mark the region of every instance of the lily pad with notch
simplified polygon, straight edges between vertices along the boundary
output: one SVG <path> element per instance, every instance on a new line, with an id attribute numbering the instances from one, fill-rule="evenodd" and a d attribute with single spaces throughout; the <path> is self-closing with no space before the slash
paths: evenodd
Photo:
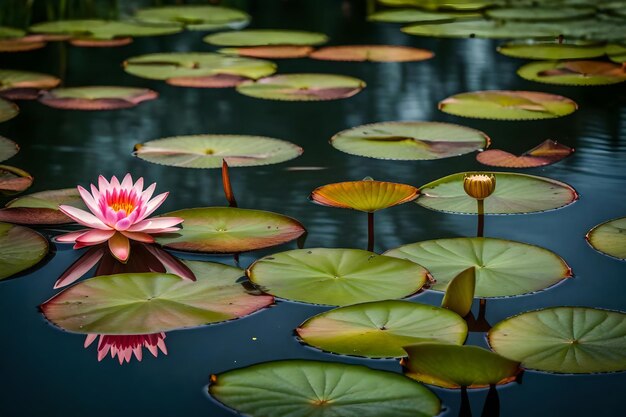
<path id="1" fill-rule="evenodd" d="M 44 104 L 54 108 L 72 110 L 92 110 L 90 111 L 124 109 L 134 107 L 142 102 L 156 99 L 159 95 L 154 91 L 149 89 L 128 87 L 110 86 L 86 86 L 82 87 L 77 87 L 59 88 L 44 92 L 40 96 L 39 101 Z"/>
<path id="2" fill-rule="evenodd" d="M 476 159 L 482 164 L 496 167 L 519 168 L 529 168 L 549 165 L 560 161 L 573 153 L 574 149 L 568 146 L 549 139 L 548 139 L 537 146 L 519 156 L 517 156 L 505 151 L 496 149 L 490 149 L 477 154 Z"/>
<path id="3" fill-rule="evenodd" d="M 48 190 L 19 197 L 6 204 L 5 208 L 0 209 L 0 221 L 12 223 L 34 225 L 46 225 L 67 224 L 75 222 L 59 210 L 58 206 L 62 204 L 67 205 L 81 209 L 87 209 L 76 188 L 70 189 Z"/>
<path id="4" fill-rule="evenodd" d="M 47 240 L 38 233 L 26 227 L 14 225 L 6 223 L 0 223 L 0 280 L 7 278 L 34 266 L 44 259 L 47 254 L 49 249 Z"/>
<path id="5" fill-rule="evenodd" d="M 173 6 L 167 6 L 143 8 L 136 11 L 134 16 L 137 21 L 154 24 L 179 24 L 190 30 L 207 31 L 229 29 L 241 29 L 249 24 L 250 20 L 250 16 L 246 13 L 240 10 L 232 8 L 210 5 L 179 5 Z"/>
<path id="6" fill-rule="evenodd" d="M 248 46 L 269 46 L 273 45 L 286 46 L 290 45 L 295 46 L 313 46 L 323 44 L 328 41 L 328 37 L 322 33 L 291 30 L 269 29 L 248 29 L 246 30 L 222 32 L 206 36 L 203 40 L 210 45 L 223 46 L 239 47 Z"/>
<path id="7" fill-rule="evenodd" d="M 599 61 L 576 60 L 574 61 L 549 61 L 535 62 L 527 64 L 518 69 L 517 74 L 521 77 L 527 80 L 550 84 L 565 85 L 590 86 L 616 84 L 626 81 L 626 70 L 622 65 L 609 62 Z"/>
<path id="8" fill-rule="evenodd" d="M 366 61 L 373 62 L 411 62 L 427 60 L 434 57 L 434 53 L 428 50 L 405 46 L 389 45 L 350 45 L 346 46 L 329 46 L 318 49 L 310 54 L 310 58 L 319 60 L 338 61 L 349 61 L 362 62 Z"/>
<path id="9" fill-rule="evenodd" d="M 589 244 L 596 250 L 606 255 L 622 260 L 626 260 L 626 217 L 622 217 L 605 222 L 594 227 L 587 233 L 586 238 Z"/>

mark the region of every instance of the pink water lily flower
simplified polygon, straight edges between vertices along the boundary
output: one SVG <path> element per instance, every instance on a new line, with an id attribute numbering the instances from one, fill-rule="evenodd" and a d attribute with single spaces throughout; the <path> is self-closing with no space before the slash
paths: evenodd
<path id="1" fill-rule="evenodd" d="M 158 333 L 141 335 L 108 335 L 88 334 L 84 343 L 85 349 L 89 346 L 99 337 L 97 348 L 98 354 L 98 361 L 102 361 L 109 352 L 112 358 L 117 357 L 120 364 L 131 361 L 133 354 L 139 362 L 142 360 L 142 349 L 145 348 L 155 357 L 157 357 L 159 349 L 163 354 L 167 355 L 167 349 L 164 340 L 167 335 L 163 332 Z"/>
<path id="2" fill-rule="evenodd" d="M 114 175 L 109 183 L 103 176 L 99 177 L 97 189 L 92 183 L 90 193 L 84 188 L 78 185 L 77 189 L 91 213 L 68 205 L 60 205 L 59 209 L 65 214 L 76 222 L 89 228 L 57 237 L 57 242 L 75 242 L 74 249 L 100 244 L 108 241 L 108 245 L 111 252 L 120 262 L 127 262 L 130 251 L 130 239 L 145 243 L 154 243 L 154 239 L 151 234 L 170 232 L 180 230 L 176 226 L 183 222 L 183 218 L 169 217 L 147 218 L 163 203 L 169 193 L 163 193 L 151 199 L 156 187 L 156 182 L 144 190 L 143 178 L 139 178 L 134 184 L 130 174 L 126 174 L 121 183 Z"/>

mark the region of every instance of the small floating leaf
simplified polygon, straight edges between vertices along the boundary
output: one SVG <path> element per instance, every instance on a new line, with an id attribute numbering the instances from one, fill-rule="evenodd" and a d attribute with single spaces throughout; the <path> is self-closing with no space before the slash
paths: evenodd
<path id="1" fill-rule="evenodd" d="M 0 122 L 4 122 L 13 118 L 19 113 L 19 108 L 13 103 L 0 98 Z"/>
<path id="2" fill-rule="evenodd" d="M 8 159 L 17 154 L 19 150 L 19 146 L 14 142 L 4 137 L 0 137 L 0 162 L 4 161 Z"/>
<path id="3" fill-rule="evenodd" d="M 18 168 L 12 167 L 13 166 L 0 165 L 0 194 L 10 195 L 21 192 L 29 188 L 32 184 L 34 179 L 29 173 Z"/>
<path id="4" fill-rule="evenodd" d="M 409 185 L 395 183 L 370 180 L 344 182 L 325 185 L 317 188 L 311 193 L 310 198 L 314 202 L 325 206 L 343 208 L 347 208 L 367 212 L 372 212 L 408 202 L 417 198 L 418 193 L 418 189 Z"/>
<path id="5" fill-rule="evenodd" d="M 522 362 L 523 367 L 548 372 L 581 374 L 590 373 L 626 371 L 626 313 L 583 307 L 553 307 L 545 309 L 523 313 L 504 320 L 495 325 L 488 333 L 489 344 L 496 352 L 508 358 Z"/>
<path id="6" fill-rule="evenodd" d="M 350 45 L 348 46 L 334 46 L 324 47 L 317 50 L 310 54 L 311 58 L 320 60 L 341 61 L 360 61 L 383 62 L 404 62 L 421 61 L 431 59 L 434 55 L 432 51 L 405 46 L 385 45 Z"/>
<path id="7" fill-rule="evenodd" d="M 520 156 L 517 156 L 505 151 L 494 149 L 487 150 L 478 154 L 476 158 L 479 162 L 485 165 L 500 167 L 517 168 L 528 168 L 549 165 L 558 162 L 573 153 L 574 149 L 549 139 L 548 139 Z"/>
<path id="8" fill-rule="evenodd" d="M 453 311 L 462 317 L 466 316 L 470 313 L 475 293 L 476 279 L 476 267 L 470 267 L 461 272 L 448 283 L 442 303 L 442 307 Z"/>
<path id="9" fill-rule="evenodd" d="M 6 70 L 0 69 L 0 96 L 11 99 L 36 98 L 39 91 L 54 88 L 62 81 L 59 78 L 45 74 L 33 72 L 16 70 Z"/>
<path id="10" fill-rule="evenodd" d="M 0 223 L 0 280 L 7 278 L 17 273 L 25 270 L 39 263 L 48 254 L 48 242 L 44 237 L 29 228 L 13 225 L 6 223 Z"/>
<path id="11" fill-rule="evenodd" d="M 453 12 L 435 12 L 416 9 L 389 9 L 376 12 L 367 16 L 367 20 L 375 22 L 396 23 L 438 23 L 452 21 L 459 17 L 467 15 Z M 480 17 L 480 15 L 475 14 L 472 16 L 476 16 Z"/>
<path id="12" fill-rule="evenodd" d="M 181 31 L 180 25 L 150 25 L 129 21 L 109 21 L 92 19 L 88 20 L 62 20 L 38 23 L 30 27 L 30 31 L 35 33 L 54 34 L 66 34 L 81 39 L 104 40 L 110 40 L 118 38 L 165 35 L 177 33 Z"/>
<path id="13" fill-rule="evenodd" d="M 298 336 L 306 343 L 320 349 L 334 353 L 376 358 L 393 357 L 401 357 L 405 355 L 404 346 L 425 341 L 458 344 L 463 344 L 467 335 L 467 325 L 463 319 L 451 311 L 429 305 L 397 300 L 387 300 L 359 304 L 338 308 L 322 313 L 307 320 L 296 329 Z"/>
<path id="14" fill-rule="evenodd" d="M 140 88 L 109 86 L 87 86 L 85 87 L 59 88 L 44 92 L 39 99 L 40 102 L 48 106 L 61 109 L 84 110 L 109 110 L 129 108 L 133 107 L 144 101 L 157 99 L 158 93 L 152 90 Z"/>
<path id="15" fill-rule="evenodd" d="M 605 53 L 605 44 L 600 42 L 595 42 L 575 40 L 567 40 L 560 42 L 557 40 L 522 40 L 524 41 L 511 42 L 504 44 L 497 49 L 501 54 L 512 57 L 520 58 L 544 60 L 579 59 L 602 57 Z"/>
<path id="16" fill-rule="evenodd" d="M 592 247 L 598 251 L 621 260 L 626 260 L 626 217 L 611 220 L 596 226 L 587 233 L 586 239 Z"/>
<path id="17" fill-rule="evenodd" d="M 163 23 L 180 24 L 189 30 L 201 30 L 240 29 L 246 26 L 250 20 L 250 16 L 246 13 L 240 10 L 226 7 L 207 5 L 175 5 L 177 6 L 154 7 L 141 9 L 136 12 L 134 17 L 141 22 L 163 24 Z"/>
<path id="18" fill-rule="evenodd" d="M 0 221 L 12 223 L 36 225 L 48 225 L 73 223 L 74 221 L 68 217 L 58 209 L 59 204 L 68 205 L 85 210 L 86 207 L 76 188 L 64 189 L 43 191 L 19 197 L 9 202 L 4 209 L 0 209 Z"/>
<path id="19" fill-rule="evenodd" d="M 283 46 L 287 45 L 310 46 L 322 44 L 328 42 L 328 37 L 322 33 L 288 30 L 260 29 L 249 29 L 240 31 L 222 32 L 206 36 L 203 40 L 207 43 L 219 46 L 262 46 L 279 45 Z"/>
<path id="20" fill-rule="evenodd" d="M 540 21 L 565 20 L 575 19 L 594 16 L 596 12 L 595 8 L 587 7 L 542 7 L 532 6 L 530 7 L 506 7 L 490 9 L 486 11 L 486 15 L 493 19 L 537 22 Z"/>
<path id="21" fill-rule="evenodd" d="M 309 56 L 311 52 L 313 52 L 314 48 L 309 46 L 254 46 L 252 47 L 246 47 L 224 48 L 218 50 L 219 53 L 229 55 L 233 55 L 256 58 L 269 59 L 303 58 Z"/>
<path id="22" fill-rule="evenodd" d="M 523 66 L 517 71 L 518 75 L 525 79 L 538 82 L 561 85 L 574 85 L 589 86 L 614 84 L 626 81 L 626 70 L 620 65 L 611 62 L 595 61 L 578 61 L 558 61 L 536 62 L 530 63 Z"/>

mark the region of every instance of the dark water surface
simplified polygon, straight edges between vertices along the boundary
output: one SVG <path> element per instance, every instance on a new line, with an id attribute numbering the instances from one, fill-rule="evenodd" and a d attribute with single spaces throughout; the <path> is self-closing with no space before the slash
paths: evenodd
<path id="1" fill-rule="evenodd" d="M 514 72 L 523 62 L 495 53 L 496 42 L 481 40 L 439 40 L 404 36 L 397 26 L 366 23 L 362 1 L 341 5 L 340 1 L 256 2 L 250 9 L 254 26 L 325 31 L 333 44 L 386 43 L 430 48 L 437 54 L 434 60 L 415 63 L 337 63 L 303 59 L 278 61 L 280 73 L 313 72 L 345 74 L 365 80 L 369 87 L 353 98 L 329 102 L 293 103 L 259 100 L 240 95 L 233 89 L 210 90 L 177 88 L 124 74 L 119 64 L 126 58 L 146 53 L 174 51 L 211 51 L 200 33 L 186 32 L 175 36 L 141 39 L 126 47 L 108 49 L 79 48 L 53 43 L 41 51 L 0 55 L 1 67 L 45 72 L 62 76 L 65 86 L 98 85 L 148 86 L 160 92 L 160 98 L 129 110 L 94 112 L 66 111 L 49 108 L 35 102 L 22 102 L 20 116 L 0 125 L 0 134 L 19 142 L 22 151 L 9 162 L 32 173 L 37 180 L 29 192 L 90 184 L 99 174 L 123 176 L 127 172 L 158 183 L 159 191 L 172 191 L 162 210 L 225 204 L 219 170 L 196 170 L 157 166 L 131 156 L 135 143 L 175 135 L 210 133 L 266 135 L 291 141 L 305 148 L 304 156 L 286 163 L 267 167 L 231 169 L 239 206 L 279 212 L 301 220 L 309 230 L 308 247 L 366 247 L 366 216 L 362 213 L 316 206 L 306 199 L 311 190 L 323 184 L 368 177 L 418 185 L 458 171 L 485 169 L 475 161 L 475 154 L 435 161 L 413 162 L 382 161 L 347 155 L 333 149 L 327 141 L 335 132 L 365 123 L 398 120 L 427 120 L 452 122 L 483 130 L 492 138 L 493 147 L 520 154 L 550 137 L 577 149 L 573 156 L 553 166 L 523 171 L 568 182 L 580 192 L 581 200 L 564 209 L 533 215 L 488 217 L 486 235 L 540 245 L 561 255 L 571 266 L 576 277 L 535 295 L 488 301 L 487 319 L 493 324 L 515 313 L 550 306 L 591 306 L 626 311 L 626 265 L 593 251 L 583 237 L 593 225 L 626 214 L 626 95 L 623 87 L 568 88 L 538 84 L 520 79 Z M 46 323 L 36 307 L 55 293 L 51 285 L 79 254 L 63 244 L 46 265 L 25 276 L 0 283 L 0 415 L 4 417 L 53 416 L 92 416 L 217 417 L 233 415 L 209 399 L 205 390 L 210 374 L 265 361 L 295 358 L 356 363 L 399 372 L 401 367 L 394 360 L 369 360 L 326 354 L 300 345 L 291 333 L 302 321 L 326 308 L 281 301 L 273 308 L 230 323 L 168 333 L 168 355 L 154 358 L 144 350 L 144 361 L 121 365 L 109 358 L 97 363 L 95 346 L 83 349 L 83 336 L 61 332 Z M 623 416 L 626 374 L 559 376 L 527 371 L 521 383 L 500 388 L 501 416 Z M 571 116 L 553 120 L 522 122 L 485 121 L 448 116 L 436 110 L 437 101 L 455 93 L 487 89 L 525 89 L 561 94 L 576 100 L 581 108 Z M 378 213 L 376 251 L 380 252 L 403 244 L 441 237 L 470 236 L 475 232 L 475 218 L 434 212 L 410 203 Z M 445 404 L 444 416 L 458 415 L 459 391 L 433 389 Z M 479 416 L 487 390 L 469 392 L 474 414 Z M 242 256 L 242 267 L 265 254 L 293 248 L 294 244 Z M 430 292 L 416 297 L 420 301 L 439 305 L 442 294 Z M 316 166 L 328 168 L 320 171 L 286 171 L 288 166 Z M 468 343 L 485 345 L 483 334 L 471 333 Z M 232 265 L 232 258 L 217 259 Z"/>

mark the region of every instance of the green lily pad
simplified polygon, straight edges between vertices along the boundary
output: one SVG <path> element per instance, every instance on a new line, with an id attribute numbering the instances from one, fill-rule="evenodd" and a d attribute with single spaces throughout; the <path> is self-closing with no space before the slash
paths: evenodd
<path id="1" fill-rule="evenodd" d="M 341 151 L 349 154 L 380 159 L 403 160 L 425 160 L 445 158 L 464 154 L 488 147 L 490 142 L 489 136 L 480 131 L 453 124 L 433 122 L 384 122 L 359 126 L 340 132 L 333 136 L 330 142 L 332 146 Z"/>
<path id="2" fill-rule="evenodd" d="M 69 189 L 48 190 L 19 197 L 7 203 L 5 208 L 0 210 L 0 221 L 22 224 L 39 225 L 68 224 L 75 222 L 58 209 L 59 204 L 68 205 L 85 210 L 87 209 L 76 188 Z"/>
<path id="3" fill-rule="evenodd" d="M 16 38 L 23 37 L 26 33 L 26 32 L 20 29 L 16 28 L 1 26 L 0 27 L 0 39 L 11 38 Z"/>
<path id="4" fill-rule="evenodd" d="M 317 101 L 347 98 L 357 94 L 366 86 L 365 82 L 359 79 L 342 75 L 324 74 L 304 74 L 283 74 L 261 79 L 255 82 L 251 81 L 245 82 L 237 86 L 237 91 L 242 94 L 257 98 L 274 100 L 297 101 Z"/>
<path id="5" fill-rule="evenodd" d="M 168 234 L 157 238 L 157 242 L 169 248 L 186 251 L 209 253 L 240 253 L 274 246 L 289 242 L 298 238 L 307 231 L 303 225 L 294 219 L 280 214 L 264 211 L 227 207 L 207 207 L 181 210 L 165 214 L 166 217 L 179 217 L 184 219 L 184 228 L 173 234 Z"/>
<path id="6" fill-rule="evenodd" d="M 452 21 L 459 17 L 467 15 L 453 12 L 436 12 L 417 9 L 387 9 L 368 15 L 367 19 L 368 21 L 389 23 L 438 23 Z M 481 16 L 473 14 L 472 16 Z"/>
<path id="7" fill-rule="evenodd" d="M 497 184 L 494 193 L 484 200 L 484 214 L 521 214 L 546 211 L 561 208 L 573 203 L 578 199 L 578 195 L 572 187 L 562 182 L 547 178 L 516 173 L 498 172 L 485 172 L 495 176 Z M 465 173 L 457 173 L 438 179 L 419 188 L 421 193 L 415 202 L 422 206 L 433 210 L 461 214 L 477 214 L 477 201 L 465 193 L 463 186 L 464 177 Z"/>
<path id="8" fill-rule="evenodd" d="M 141 9 L 136 12 L 134 17 L 141 22 L 162 24 L 167 23 L 175 23 L 183 25 L 187 30 L 201 30 L 240 29 L 246 26 L 250 20 L 250 16 L 245 12 L 232 8 L 208 5 L 175 5 L 177 6 L 154 7 Z"/>
<path id="9" fill-rule="evenodd" d="M 434 37 L 455 38 L 466 38 L 470 37 L 500 39 L 518 39 L 522 38 L 558 36 L 559 32 L 552 28 L 539 25 L 512 21 L 504 23 L 496 21 L 486 20 L 460 20 L 447 23 L 419 24 L 410 25 L 402 28 L 402 32 L 411 35 Z"/>
<path id="10" fill-rule="evenodd" d="M 461 272 L 449 282 L 446 287 L 444 297 L 442 301 L 442 307 L 453 311 L 463 318 L 470 313 L 475 293 L 476 281 L 476 267 L 469 267 Z"/>
<path id="11" fill-rule="evenodd" d="M 402 362 L 405 369 L 405 375 L 421 382 L 446 388 L 457 389 L 462 387 L 469 388 L 483 388 L 493 385 L 498 385 L 513 382 L 521 371 L 519 363 L 505 358 L 497 354 L 477 346 L 460 346 L 448 344 L 430 343 L 422 343 L 404 347 L 410 358 Z"/>
<path id="12" fill-rule="evenodd" d="M 286 251 L 262 258 L 251 265 L 247 271 L 248 278 L 265 291 L 278 297 L 307 303 L 342 306 L 371 301 L 402 298 L 415 294 L 426 284 L 429 278 L 428 270 L 410 261 L 375 254 L 364 250 L 315 248 Z"/>
<path id="13" fill-rule="evenodd" d="M 379 0 L 380 3 L 386 6 L 396 7 L 405 6 L 416 7 L 431 10 L 436 10 L 441 9 L 445 10 L 449 9 L 454 10 L 479 10 L 499 3 L 499 1 L 493 0 Z"/>
<path id="14" fill-rule="evenodd" d="M 523 367 L 542 371 L 579 374 L 605 372 L 626 371 L 626 313 L 581 307 L 554 307 L 545 309 L 523 313 L 504 320 L 495 325 L 488 333 L 489 344 L 496 352 L 508 358 L 522 362 Z"/>
<path id="15" fill-rule="evenodd" d="M 467 335 L 467 324 L 461 317 L 451 311 L 429 305 L 397 300 L 386 300 L 359 304 L 337 308 L 317 315 L 307 320 L 296 329 L 297 334 L 305 343 L 329 352 L 341 354 L 376 358 L 393 357 L 401 357 L 405 355 L 404 346 L 425 341 L 458 344 L 463 344 Z"/>
<path id="16" fill-rule="evenodd" d="M 463 93 L 452 96 L 440 102 L 438 106 L 442 112 L 458 116 L 476 118 L 500 120 L 532 120 L 556 118 L 568 115 L 577 110 L 577 104 L 570 99 L 562 96 L 532 91 L 518 91 L 492 90 Z"/>
<path id="17" fill-rule="evenodd" d="M 83 281 L 61 292 L 40 306 L 42 312 L 49 321 L 64 329 L 75 333 L 116 335 L 149 334 L 231 320 L 248 315 L 272 304 L 273 297 L 266 295 L 250 295 L 238 279 L 244 275 L 241 269 L 217 263 L 196 261 L 184 261 L 196 277 L 196 282 L 183 279 L 176 275 L 159 273 L 134 273 L 100 276 Z"/>
<path id="18" fill-rule="evenodd" d="M 82 87 L 59 88 L 43 92 L 38 101 L 48 106 L 60 109 L 83 110 L 109 110 L 129 108 L 133 107 L 144 101 L 153 100 L 158 97 L 158 93 L 152 90 L 141 88 L 110 86 L 86 86 Z"/>
<path id="19" fill-rule="evenodd" d="M 575 61 L 558 61 L 536 62 L 530 63 L 523 66 L 517 71 L 518 75 L 525 79 L 533 81 L 551 84 L 566 85 L 574 85 L 589 86 L 614 84 L 626 81 L 626 71 L 621 65 L 602 61 L 587 61 L 577 60 Z"/>
<path id="20" fill-rule="evenodd" d="M 626 45 L 618 44 L 610 44 L 606 46 L 606 53 L 612 61 L 618 63 L 622 63 L 626 62 Z"/>
<path id="21" fill-rule="evenodd" d="M 424 266 L 434 276 L 436 283 L 431 289 L 444 292 L 449 282 L 469 267 L 475 267 L 475 297 L 486 298 L 514 296 L 536 292 L 552 286 L 573 275 L 571 270 L 564 260 L 554 253 L 544 248 L 519 242 L 493 238 L 480 238 L 451 238 L 430 240 L 404 245 L 388 251 L 383 255 L 406 259 Z"/>
<path id="22" fill-rule="evenodd" d="M 264 363 L 211 376 L 211 383 L 208 388 L 211 396 L 224 405 L 244 415 L 252 417 L 336 417 L 358 416 L 363 417 L 434 417 L 440 413 L 441 407 L 439 399 L 425 387 L 398 374 L 379 370 L 373 370 L 363 366 L 317 361 L 290 360 Z"/>
<path id="23" fill-rule="evenodd" d="M 4 122 L 13 118 L 20 112 L 18 106 L 13 103 L 0 98 L 0 122 Z"/>
<path id="24" fill-rule="evenodd" d="M 50 89 L 55 87 L 59 84 L 61 80 L 55 76 L 34 72 L 15 70 L 6 70 L 0 69 L 0 95 L 6 98 L 14 99 L 35 98 L 40 90 Z M 27 92 L 32 90 L 32 94 Z"/>
<path id="25" fill-rule="evenodd" d="M 15 274 L 25 270 L 39 263 L 48 254 L 48 243 L 46 239 L 35 231 L 25 227 L 4 223 L 0 223 L 0 280 L 7 278 Z"/>
<path id="26" fill-rule="evenodd" d="M 392 45 L 346 45 L 344 46 L 331 46 L 323 47 L 311 53 L 310 58 L 319 60 L 340 61 L 363 62 L 367 61 L 372 62 L 411 62 L 427 60 L 434 57 L 434 53 L 428 50 L 404 46 Z"/>
<path id="27" fill-rule="evenodd" d="M 565 40 L 560 43 L 554 40 L 522 40 L 524 41 L 510 42 L 502 45 L 497 48 L 498 52 L 504 55 L 512 57 L 529 59 L 546 60 L 579 59 L 603 57 L 605 53 L 605 43 L 575 40 Z"/>
<path id="28" fill-rule="evenodd" d="M 17 154 L 19 150 L 19 146 L 14 142 L 4 137 L 0 137 L 0 162 L 4 161 L 8 159 Z"/>
<path id="29" fill-rule="evenodd" d="M 533 22 L 542 21 L 562 20 L 577 19 L 596 15 L 596 9 L 591 7 L 541 7 L 530 7 L 507 7 L 490 9 L 485 12 L 487 16 L 493 19 L 524 21 L 529 21 Z"/>
<path id="30" fill-rule="evenodd" d="M 191 136 L 181 136 L 154 140 L 135 146 L 134 154 L 138 157 L 147 161 L 163 165 L 191 168 L 221 168 L 224 159 L 230 167 L 255 166 L 275 164 L 293 159 L 301 155 L 303 151 L 299 146 L 286 141 L 266 137 L 237 135 L 195 135 Z"/>
<path id="31" fill-rule="evenodd" d="M 12 166 L 0 165 L 0 194 L 11 195 L 24 191 L 32 185 L 34 179 L 28 172 Z"/>
<path id="32" fill-rule="evenodd" d="M 586 239 L 593 248 L 602 253 L 621 260 L 626 260 L 626 217 L 611 220 L 596 226 L 587 233 Z"/>
<path id="33" fill-rule="evenodd" d="M 203 41 L 212 45 L 223 46 L 256 46 L 287 45 L 310 46 L 323 44 L 327 42 L 328 38 L 325 34 L 314 32 L 310 32 L 290 30 L 260 29 L 249 29 L 239 31 L 223 32 L 206 36 Z"/>
<path id="34" fill-rule="evenodd" d="M 118 38 L 165 35 L 177 33 L 181 31 L 180 25 L 148 25 L 135 22 L 113 21 L 97 20 L 62 20 L 38 23 L 30 27 L 30 31 L 35 33 L 54 34 L 67 34 L 79 39 L 110 40 Z"/>

